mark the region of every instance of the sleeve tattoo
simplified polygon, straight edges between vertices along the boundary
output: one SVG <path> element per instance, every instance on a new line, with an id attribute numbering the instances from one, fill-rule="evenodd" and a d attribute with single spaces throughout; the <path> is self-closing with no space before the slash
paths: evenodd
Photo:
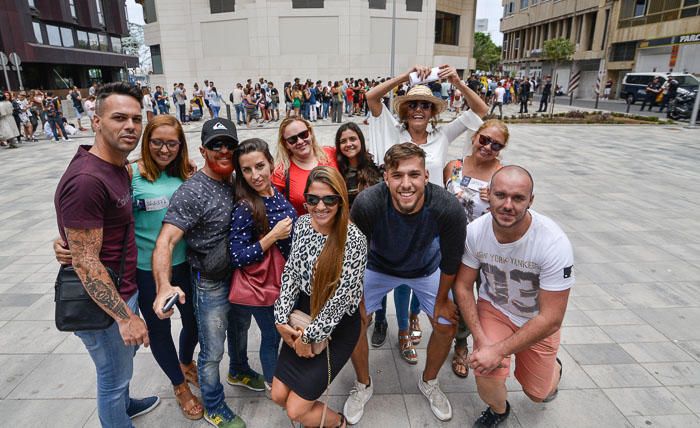
<path id="1" fill-rule="evenodd" d="M 118 292 L 105 267 L 100 260 L 99 256 L 103 238 L 103 229 L 73 229 L 65 228 L 66 235 L 73 259 L 73 266 L 85 289 L 92 299 L 104 310 L 116 320 L 127 320 L 130 315 L 126 305 Z"/>

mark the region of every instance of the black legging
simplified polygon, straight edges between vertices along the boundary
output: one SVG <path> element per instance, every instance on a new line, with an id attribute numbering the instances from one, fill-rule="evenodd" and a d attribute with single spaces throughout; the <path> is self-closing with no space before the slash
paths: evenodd
<path id="1" fill-rule="evenodd" d="M 182 326 L 179 337 L 179 359 L 174 343 L 171 331 L 171 323 L 169 318 L 162 320 L 158 318 L 152 308 L 156 293 L 156 287 L 152 271 L 137 270 L 137 281 L 139 293 L 138 297 L 139 307 L 148 329 L 151 351 L 156 361 L 173 385 L 178 385 L 184 383 L 184 376 L 178 363 L 188 364 L 192 362 L 194 350 L 198 342 L 197 326 L 193 306 L 194 297 L 190 280 L 190 268 L 188 263 L 183 263 L 172 267 L 172 284 L 181 288 L 186 295 L 186 300 L 185 304 L 176 303 L 181 316 Z"/>

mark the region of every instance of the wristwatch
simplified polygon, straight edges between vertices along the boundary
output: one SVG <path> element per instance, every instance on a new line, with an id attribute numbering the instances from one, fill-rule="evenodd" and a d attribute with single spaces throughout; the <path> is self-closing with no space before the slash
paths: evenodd
<path id="1" fill-rule="evenodd" d="M 302 333 L 301 340 L 302 343 L 307 345 L 311 344 L 311 340 L 305 335 L 307 334 L 303 334 Z"/>

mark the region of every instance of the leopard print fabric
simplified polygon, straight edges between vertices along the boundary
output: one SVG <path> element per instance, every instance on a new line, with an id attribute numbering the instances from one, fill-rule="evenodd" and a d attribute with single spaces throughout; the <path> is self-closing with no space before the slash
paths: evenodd
<path id="1" fill-rule="evenodd" d="M 357 226 L 351 223 L 348 226 L 348 235 L 345 247 L 340 283 L 334 295 L 328 300 L 314 320 L 309 324 L 304 333 L 313 342 L 320 342 L 330 336 L 333 330 L 345 314 L 352 315 L 358 308 L 362 296 L 364 275 L 367 259 L 367 239 Z M 286 324 L 301 291 L 310 296 L 311 288 L 312 270 L 327 238 L 312 228 L 310 214 L 300 216 L 295 226 L 291 252 L 284 269 L 280 294 L 274 306 L 275 322 L 279 324 Z"/>

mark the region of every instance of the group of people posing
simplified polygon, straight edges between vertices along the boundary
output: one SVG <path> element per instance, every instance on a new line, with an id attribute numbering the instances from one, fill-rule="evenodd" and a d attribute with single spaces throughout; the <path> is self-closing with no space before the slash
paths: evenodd
<path id="1" fill-rule="evenodd" d="M 245 427 L 245 422 L 226 402 L 218 368 L 226 350 L 229 357 L 226 380 L 231 385 L 264 392 L 302 426 L 344 427 L 359 422 L 375 388 L 369 366 L 367 329 L 376 311 L 372 345 L 386 333 L 386 295 L 394 290 L 401 356 L 409 363 L 417 363 L 416 343 L 423 339 L 417 316 L 423 310 L 432 324 L 424 369 L 416 382 L 437 420 L 452 419 L 452 406 L 436 379 L 454 343 L 453 371 L 463 378 L 473 371 L 480 396 L 488 406 L 473 426 L 496 426 L 508 417 L 510 410 L 505 384 L 515 355 L 515 376 L 530 399 L 539 402 L 555 399 L 563 368 L 557 357 L 560 328 L 573 282 L 573 253 L 567 237 L 553 221 L 529 208 L 534 200 L 532 175 L 521 166 L 502 164 L 498 155 L 509 145 L 509 129 L 499 120 L 482 121 L 489 108 L 459 77 L 454 67 L 443 65 L 438 75 L 463 93 L 467 109 L 450 122 L 439 127 L 435 119 L 448 104 L 424 85 L 415 85 L 394 100 L 394 116 L 382 101 L 385 94 L 408 81 L 411 71 L 427 78 L 431 69 L 419 65 L 368 90 L 369 132 L 367 140 L 356 123 L 344 123 L 337 129 L 334 146 L 320 146 L 310 121 L 298 116 L 285 118 L 280 124 L 274 159 L 266 141 L 256 138 L 239 141 L 235 123 L 222 118 L 210 119 L 202 127 L 200 152 L 206 163 L 198 171 L 190 159 L 182 126 L 173 116 L 158 115 L 142 130 L 141 93 L 122 83 L 105 85 L 98 94 L 94 120 L 95 144 L 80 147 L 57 186 L 55 204 L 60 235 L 53 245 L 60 263 L 72 265 L 92 299 L 117 322 L 105 330 L 76 332 L 88 350 L 97 370 L 98 412 L 102 426 L 123 427 L 158 404 L 158 397 L 135 399 L 128 395 L 136 346 L 151 346 L 154 358 L 172 384 L 176 399 L 186 419 L 204 418 L 216 427 Z M 357 377 L 341 412 L 319 400 L 349 359 Z M 252 369 L 247 356 L 248 331 L 253 317 L 261 332 L 259 356 L 262 374 Z M 165 304 L 175 296 L 182 324 L 176 349 L 169 321 L 175 310 Z M 448 145 L 466 133 L 462 158 L 449 160 Z M 118 270 L 125 243 L 126 255 L 122 277 L 115 285 L 106 269 Z M 126 160 L 141 140 L 140 159 L 127 164 Z M 467 336 L 474 337 L 471 354 L 467 348 Z M 189 387 L 200 388 L 201 400 Z"/>

